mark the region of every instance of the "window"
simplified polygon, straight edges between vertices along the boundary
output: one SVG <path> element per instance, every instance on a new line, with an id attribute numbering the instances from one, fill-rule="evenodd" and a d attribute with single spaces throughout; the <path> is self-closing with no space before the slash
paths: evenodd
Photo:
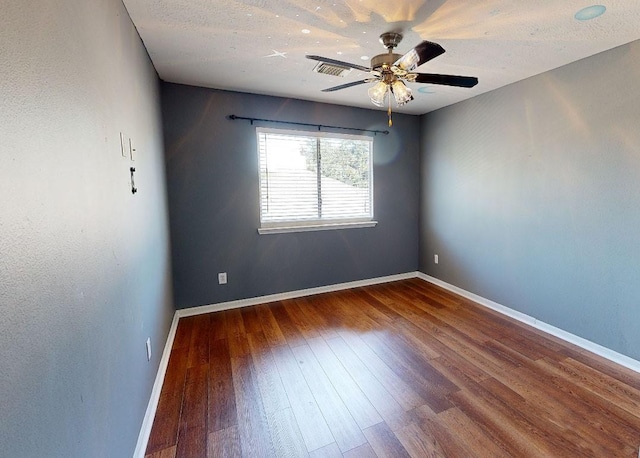
<path id="1" fill-rule="evenodd" d="M 257 128 L 260 178 L 260 233 L 301 231 L 351 227 L 369 227 L 377 224 L 373 219 L 373 181 L 372 172 L 373 142 L 371 137 L 333 134 L 322 132 L 306 132 Z"/>

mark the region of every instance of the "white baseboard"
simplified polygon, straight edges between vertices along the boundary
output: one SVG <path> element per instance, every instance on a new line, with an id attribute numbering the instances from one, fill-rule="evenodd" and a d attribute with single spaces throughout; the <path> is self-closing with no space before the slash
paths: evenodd
<path id="1" fill-rule="evenodd" d="M 278 301 L 295 298 L 390 282 L 412 278 L 418 278 L 441 287 L 481 305 L 566 341 L 639 373 L 640 373 L 640 362 L 595 343 L 543 322 L 523 313 L 517 311 L 420 272 L 409 272 L 401 274 L 343 283 L 282 293 L 177 310 L 174 316 L 164 349 L 134 454 L 134 458 L 144 458 L 145 453 L 157 407 L 179 319 L 185 317 Z"/>
<path id="2" fill-rule="evenodd" d="M 150 398 L 139 434 L 133 458 L 144 458 L 160 396 L 177 327 L 180 318 L 213 312 L 226 310 L 277 301 L 336 291 L 412 278 L 418 276 L 416 271 L 407 273 L 337 284 L 288 292 L 214 304 L 176 310 L 160 362 Z"/>
<path id="3" fill-rule="evenodd" d="M 266 303 L 296 298 L 313 295 L 372 285 L 413 278 L 417 278 L 418 272 L 411 272 L 407 273 L 393 275 L 343 283 L 300 290 L 232 301 L 183 309 L 181 309 L 176 312 L 179 318 L 213 312 L 238 308 Z"/>
<path id="4" fill-rule="evenodd" d="M 175 312 L 172 322 L 163 351 L 156 376 L 154 382 L 151 394 L 145 414 L 134 453 L 133 458 L 144 458 L 152 427 L 158 405 L 159 399 L 167 368 L 170 355 L 176 332 L 179 318 Z"/>
<path id="5" fill-rule="evenodd" d="M 481 305 L 554 336 L 573 344 L 636 372 L 640 373 L 640 361 L 636 360 L 566 331 L 541 321 L 528 315 L 487 299 L 458 287 L 445 282 L 439 279 L 432 277 L 421 272 L 417 272 L 416 276 L 421 279 L 441 287 Z"/>

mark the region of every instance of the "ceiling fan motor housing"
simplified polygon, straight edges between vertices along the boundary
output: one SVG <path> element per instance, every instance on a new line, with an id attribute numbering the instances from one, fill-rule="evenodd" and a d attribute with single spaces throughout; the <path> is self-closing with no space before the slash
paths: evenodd
<path id="1" fill-rule="evenodd" d="M 371 60 L 371 67 L 372 69 L 380 71 L 381 67 L 385 64 L 389 67 L 395 62 L 402 56 L 401 54 L 389 53 L 385 53 L 378 55 L 374 56 Z"/>

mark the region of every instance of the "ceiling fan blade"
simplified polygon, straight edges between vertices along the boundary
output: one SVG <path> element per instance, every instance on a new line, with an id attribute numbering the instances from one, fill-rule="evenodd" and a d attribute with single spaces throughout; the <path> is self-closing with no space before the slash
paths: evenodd
<path id="1" fill-rule="evenodd" d="M 439 44 L 427 41 L 423 41 L 396 61 L 393 65 L 409 72 L 412 71 L 424 63 L 444 53 L 445 51 Z"/>
<path id="2" fill-rule="evenodd" d="M 364 79 L 366 80 L 362 80 L 348 83 L 332 87 L 325 89 L 322 90 L 322 92 L 331 92 L 351 87 L 359 85 L 370 82 L 372 80 L 368 79 Z"/>
<path id="3" fill-rule="evenodd" d="M 433 84 L 453 86 L 470 88 L 478 84 L 478 80 L 476 77 L 472 77 L 452 75 L 431 74 L 425 73 L 417 73 L 414 81 L 420 83 L 429 83 Z"/>
<path id="4" fill-rule="evenodd" d="M 306 55 L 306 58 L 335 65 L 347 68 L 351 68 L 367 72 L 368 72 L 372 69 L 357 64 L 353 64 L 346 62 L 324 57 L 315 55 Z"/>

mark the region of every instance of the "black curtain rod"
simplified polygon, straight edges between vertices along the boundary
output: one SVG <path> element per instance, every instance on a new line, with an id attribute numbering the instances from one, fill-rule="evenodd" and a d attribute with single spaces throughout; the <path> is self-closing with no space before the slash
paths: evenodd
<path id="1" fill-rule="evenodd" d="M 297 125 L 302 126 L 317 127 L 319 132 L 323 128 L 336 129 L 356 131 L 365 132 L 370 132 L 376 134 L 380 133 L 381 134 L 388 135 L 390 131 L 386 130 L 382 131 L 382 130 L 365 129 L 359 128 L 345 127 L 315 124 L 287 121 L 274 120 L 255 118 L 237 116 L 232 114 L 227 117 L 231 120 L 248 120 L 253 125 L 254 121 L 281 124 Z"/>

